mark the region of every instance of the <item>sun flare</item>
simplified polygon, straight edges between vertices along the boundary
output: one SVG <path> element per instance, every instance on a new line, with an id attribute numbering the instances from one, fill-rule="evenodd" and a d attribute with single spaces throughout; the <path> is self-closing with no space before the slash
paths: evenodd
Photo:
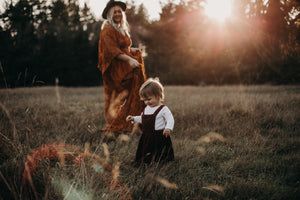
<path id="1" fill-rule="evenodd" d="M 204 6 L 206 15 L 209 17 L 214 19 L 220 22 L 224 21 L 226 18 L 230 17 L 231 14 L 232 0 L 207 0 L 207 2 Z"/>

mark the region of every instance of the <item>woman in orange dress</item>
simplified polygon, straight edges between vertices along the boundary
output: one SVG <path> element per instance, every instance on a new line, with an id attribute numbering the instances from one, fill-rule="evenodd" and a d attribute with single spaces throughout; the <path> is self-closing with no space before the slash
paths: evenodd
<path id="1" fill-rule="evenodd" d="M 105 102 L 104 111 L 106 122 L 106 126 L 101 130 L 120 133 L 128 131 L 132 131 L 132 125 L 127 123 L 126 122 L 126 117 L 129 113 L 136 115 L 140 114 L 144 107 L 144 105 L 139 97 L 139 89 L 146 79 L 145 70 L 141 51 L 136 48 L 131 48 L 132 42 L 130 35 L 125 13 L 126 8 L 126 4 L 122 2 L 110 0 L 103 11 L 102 16 L 105 20 L 102 25 L 101 30 L 98 51 L 99 49 L 99 58 L 98 67 L 102 74 L 103 84 L 105 96 Z"/>

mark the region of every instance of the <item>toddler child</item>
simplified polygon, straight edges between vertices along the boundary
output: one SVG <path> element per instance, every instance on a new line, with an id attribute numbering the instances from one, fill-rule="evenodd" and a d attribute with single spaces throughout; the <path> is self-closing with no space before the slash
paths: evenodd
<path id="1" fill-rule="evenodd" d="M 164 99 L 164 89 L 158 78 L 149 78 L 141 87 L 139 91 L 140 98 L 147 105 L 140 116 L 132 116 L 130 115 L 126 117 L 126 121 L 129 121 L 133 123 L 141 123 L 142 134 L 137 148 L 136 157 L 135 161 L 141 163 L 146 163 L 148 164 L 153 161 L 158 162 L 165 162 L 174 160 L 174 154 L 171 140 L 170 135 L 173 129 L 174 125 L 174 120 L 173 116 L 171 112 L 167 106 L 162 104 L 162 102 Z"/>

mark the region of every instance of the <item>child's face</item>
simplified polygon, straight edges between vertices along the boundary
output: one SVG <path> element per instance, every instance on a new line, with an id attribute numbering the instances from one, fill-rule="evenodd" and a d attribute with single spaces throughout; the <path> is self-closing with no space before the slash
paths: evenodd
<path id="1" fill-rule="evenodd" d="M 154 107 L 159 105 L 160 103 L 160 97 L 154 96 L 155 95 L 152 95 L 148 96 L 144 98 L 142 98 L 142 99 L 146 105 L 151 106 L 149 107 Z"/>

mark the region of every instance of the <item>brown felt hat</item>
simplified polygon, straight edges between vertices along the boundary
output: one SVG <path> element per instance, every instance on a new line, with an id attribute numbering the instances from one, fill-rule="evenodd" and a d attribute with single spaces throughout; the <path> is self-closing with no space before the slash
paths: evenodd
<path id="1" fill-rule="evenodd" d="M 118 1 L 110 0 L 107 4 L 103 11 L 102 16 L 104 19 L 107 19 L 107 14 L 110 8 L 112 8 L 112 7 L 117 5 L 118 7 L 119 5 L 124 12 L 126 9 L 126 4 L 120 1 Z"/>

